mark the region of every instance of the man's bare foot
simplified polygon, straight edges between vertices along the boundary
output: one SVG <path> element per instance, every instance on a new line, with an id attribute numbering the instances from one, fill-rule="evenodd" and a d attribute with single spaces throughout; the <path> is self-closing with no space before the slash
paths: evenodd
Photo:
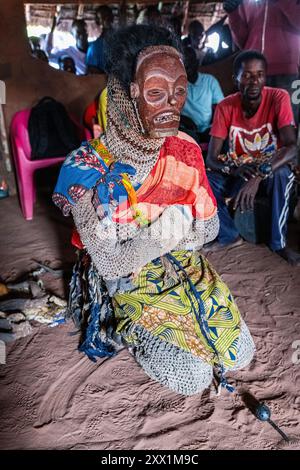
<path id="1" fill-rule="evenodd" d="M 274 252 L 277 254 L 288 262 L 290 265 L 295 266 L 300 266 L 300 254 L 288 248 L 284 248 Z"/>
<path id="2" fill-rule="evenodd" d="M 241 245 L 242 243 L 243 245 L 243 239 L 240 237 L 238 237 L 235 241 L 229 244 L 222 244 L 216 241 L 214 241 L 203 246 L 203 250 L 205 253 L 218 251 L 225 248 L 228 249 L 230 249 Z"/>

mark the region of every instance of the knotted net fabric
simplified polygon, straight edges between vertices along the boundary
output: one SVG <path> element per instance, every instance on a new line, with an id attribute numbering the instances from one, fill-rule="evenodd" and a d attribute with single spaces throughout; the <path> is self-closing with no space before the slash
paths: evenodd
<path id="1" fill-rule="evenodd" d="M 83 243 L 100 275 L 107 279 L 113 279 L 128 275 L 137 271 L 154 259 L 174 249 L 179 242 L 189 234 L 193 219 L 189 209 L 182 206 L 169 206 L 155 222 L 148 227 L 141 228 L 110 223 L 106 224 L 105 220 L 99 221 L 98 217 L 91 201 L 91 193 L 87 192 L 72 209 L 74 221 Z M 124 239 L 130 234 L 131 239 Z"/>
<path id="2" fill-rule="evenodd" d="M 156 337 L 140 326 L 134 326 L 130 334 L 135 334 L 137 346 L 130 348 L 131 352 L 147 374 L 152 378 L 176 392 L 185 395 L 192 395 L 200 393 L 210 386 L 213 376 L 213 367 L 199 358 L 179 348 Z M 252 360 L 255 350 L 255 346 L 248 328 L 243 320 L 242 321 L 235 365 L 227 370 L 237 370 L 246 367 Z"/>

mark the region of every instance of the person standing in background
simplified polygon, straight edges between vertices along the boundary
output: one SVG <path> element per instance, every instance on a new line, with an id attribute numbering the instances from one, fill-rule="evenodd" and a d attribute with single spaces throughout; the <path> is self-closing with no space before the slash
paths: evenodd
<path id="1" fill-rule="evenodd" d="M 88 70 L 88 73 L 104 73 L 105 69 L 104 51 L 104 47 L 103 40 L 105 36 L 112 28 L 114 17 L 111 8 L 105 5 L 103 5 L 96 9 L 96 22 L 102 29 L 101 35 L 94 41 L 90 43 L 87 54 L 86 58 L 86 62 Z"/>

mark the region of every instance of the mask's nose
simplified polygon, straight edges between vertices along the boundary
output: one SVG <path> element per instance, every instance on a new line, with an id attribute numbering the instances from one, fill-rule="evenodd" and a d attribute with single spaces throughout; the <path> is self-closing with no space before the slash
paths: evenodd
<path id="1" fill-rule="evenodd" d="M 173 106 L 175 105 L 177 101 L 176 100 L 174 96 L 172 95 L 170 95 L 168 100 L 169 104 L 171 104 Z"/>

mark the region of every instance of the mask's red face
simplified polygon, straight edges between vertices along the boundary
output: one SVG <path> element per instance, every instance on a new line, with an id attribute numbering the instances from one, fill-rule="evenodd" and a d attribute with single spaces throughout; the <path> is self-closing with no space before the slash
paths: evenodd
<path id="1" fill-rule="evenodd" d="M 135 76 L 135 79 L 130 88 L 132 98 L 136 99 L 138 111 L 145 133 L 152 138 L 160 138 L 168 136 L 177 135 L 179 125 L 180 113 L 186 98 L 187 78 L 184 66 L 179 57 L 165 52 L 150 52 L 149 55 L 144 55 L 140 61 L 138 60 Z"/>

